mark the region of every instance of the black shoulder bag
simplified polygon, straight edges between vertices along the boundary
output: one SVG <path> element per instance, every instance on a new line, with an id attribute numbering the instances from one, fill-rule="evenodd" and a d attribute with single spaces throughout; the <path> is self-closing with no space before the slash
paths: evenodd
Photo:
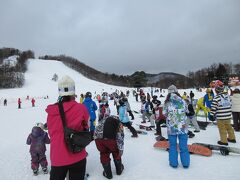
<path id="1" fill-rule="evenodd" d="M 60 113 L 63 126 L 64 132 L 64 139 L 67 146 L 70 152 L 75 153 L 77 153 L 81 151 L 90 143 L 92 139 L 91 134 L 88 130 L 86 131 L 78 131 L 71 129 L 66 126 L 66 121 L 63 106 L 62 102 L 60 103 L 58 103 L 58 105 Z"/>

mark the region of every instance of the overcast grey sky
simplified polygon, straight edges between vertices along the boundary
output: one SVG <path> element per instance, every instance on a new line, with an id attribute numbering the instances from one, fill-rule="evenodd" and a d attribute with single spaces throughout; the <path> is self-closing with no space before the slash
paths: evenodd
<path id="1" fill-rule="evenodd" d="M 240 0 L 0 0 L 0 47 L 13 47 L 22 50 L 32 49 L 37 56 L 49 54 L 54 55 L 63 54 L 74 57 L 88 65 L 104 72 L 123 74 L 131 74 L 138 70 L 143 70 L 150 73 L 169 72 L 170 71 L 185 74 L 190 70 L 194 71 L 204 67 L 207 67 L 213 63 L 225 62 L 240 63 Z"/>

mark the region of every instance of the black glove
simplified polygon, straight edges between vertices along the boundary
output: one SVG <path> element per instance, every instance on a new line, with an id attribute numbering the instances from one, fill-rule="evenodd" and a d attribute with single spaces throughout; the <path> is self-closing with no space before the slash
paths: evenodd
<path id="1" fill-rule="evenodd" d="M 225 147 L 221 147 L 220 149 L 220 153 L 224 156 L 229 155 L 229 150 Z"/>
<path id="2" fill-rule="evenodd" d="M 209 118 L 210 121 L 215 121 L 215 120 L 214 116 L 210 115 Z"/>

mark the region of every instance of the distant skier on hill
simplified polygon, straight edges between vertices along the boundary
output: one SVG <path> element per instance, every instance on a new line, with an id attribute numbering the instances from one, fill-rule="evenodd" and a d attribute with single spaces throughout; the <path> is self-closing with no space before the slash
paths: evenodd
<path id="1" fill-rule="evenodd" d="M 22 102 L 20 98 L 18 98 L 18 109 L 21 109 L 21 104 Z"/>

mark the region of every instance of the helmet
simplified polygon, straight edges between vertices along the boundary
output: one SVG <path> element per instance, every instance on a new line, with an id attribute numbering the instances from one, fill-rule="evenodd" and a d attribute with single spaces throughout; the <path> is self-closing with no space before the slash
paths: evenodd
<path id="1" fill-rule="evenodd" d="M 91 92 L 87 92 L 85 96 L 86 97 L 87 97 L 91 98 L 92 96 Z"/>
<path id="2" fill-rule="evenodd" d="M 219 81 L 221 80 L 216 80 L 215 83 L 215 91 L 219 93 L 219 92 L 223 92 L 224 90 L 224 86 L 223 82 Z"/>

